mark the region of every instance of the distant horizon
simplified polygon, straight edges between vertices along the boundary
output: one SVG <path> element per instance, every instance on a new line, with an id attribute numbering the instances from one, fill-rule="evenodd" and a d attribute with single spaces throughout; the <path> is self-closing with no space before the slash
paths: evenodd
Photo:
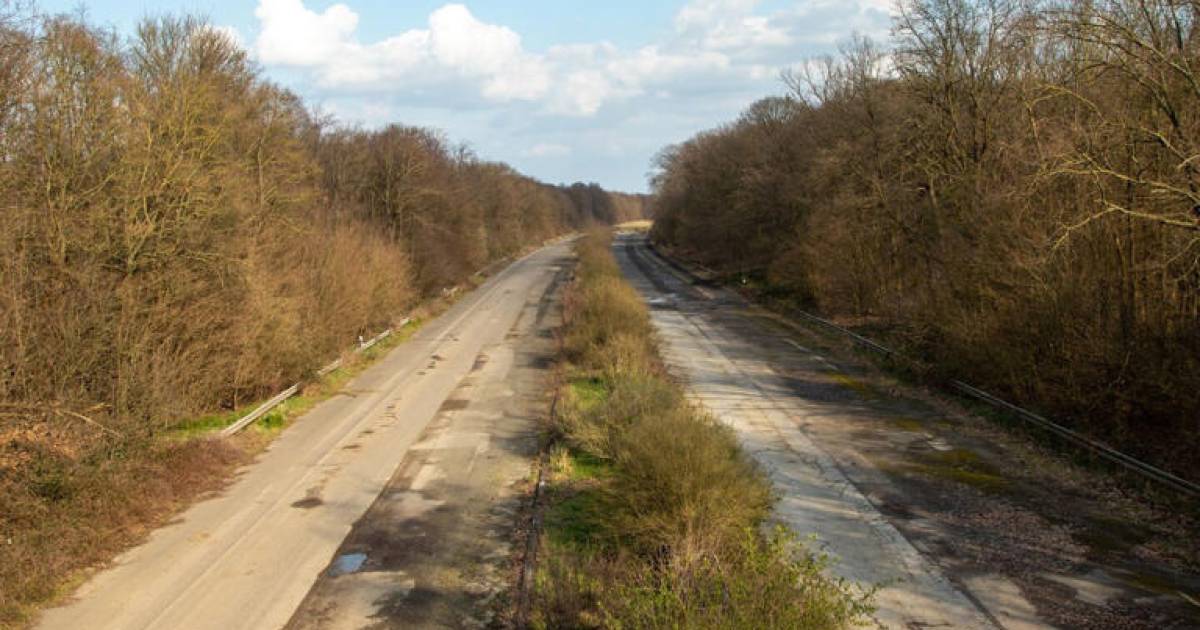
<path id="1" fill-rule="evenodd" d="M 48 13 L 84 11 L 89 21 L 131 36 L 142 17 L 167 13 L 201 15 L 232 36 L 262 68 L 265 77 L 303 96 L 307 105 L 332 114 L 342 124 L 376 128 L 392 123 L 434 128 L 489 161 L 501 161 L 547 184 L 596 183 L 615 192 L 647 193 L 653 158 L 661 149 L 731 119 L 757 99 L 786 92 L 779 74 L 813 56 L 831 53 L 855 32 L 882 39 L 890 27 L 890 0 L 823 1 L 694 0 L 686 2 L 579 4 L 540 1 L 511 6 L 497 0 L 460 3 L 414 2 L 399 6 L 377 0 L 352 0 L 343 3 L 288 0 L 230 3 L 199 0 L 120 2 L 113 0 L 42 0 L 35 7 Z"/>

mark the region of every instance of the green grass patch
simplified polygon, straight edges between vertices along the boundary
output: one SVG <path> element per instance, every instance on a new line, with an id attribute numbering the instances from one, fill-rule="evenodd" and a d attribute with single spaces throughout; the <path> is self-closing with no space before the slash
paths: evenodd
<path id="1" fill-rule="evenodd" d="M 606 526 L 604 497 L 609 488 L 613 472 L 613 464 L 590 453 L 557 444 L 552 448 L 550 458 L 550 473 L 547 492 L 551 497 L 544 524 L 546 538 L 551 544 L 571 546 L 580 549 L 589 549 L 599 544 Z"/>
<path id="2" fill-rule="evenodd" d="M 269 435 L 277 433 L 321 402 L 340 391 L 344 385 L 366 369 L 377 360 L 408 339 L 420 328 L 422 321 L 418 318 L 414 318 L 378 343 L 360 353 L 347 356 L 344 365 L 307 384 L 298 395 L 284 401 L 253 424 L 250 429 Z M 179 422 L 164 435 L 165 439 L 173 441 L 184 441 L 213 434 L 227 427 L 251 412 L 268 399 L 264 399 L 243 405 L 234 410 L 222 411 Z"/>
<path id="3" fill-rule="evenodd" d="M 912 467 L 914 471 L 926 476 L 949 480 L 972 487 L 983 492 L 994 494 L 1006 491 L 1011 484 L 1007 479 L 994 474 L 947 466 L 916 465 Z"/>
<path id="4" fill-rule="evenodd" d="M 869 385 L 862 381 L 846 374 L 839 372 L 831 373 L 831 377 L 835 383 L 853 391 L 862 397 L 868 399 L 872 399 L 877 397 L 874 391 Z"/>
<path id="5" fill-rule="evenodd" d="M 569 387 L 577 407 L 580 411 L 587 412 L 605 401 L 609 394 L 609 390 L 605 382 L 601 379 L 593 377 L 573 378 L 569 383 Z"/>
<path id="6" fill-rule="evenodd" d="M 177 425 L 167 433 L 167 438 L 175 440 L 187 440 L 217 432 L 249 413 L 261 403 L 256 403 L 242 406 L 235 410 L 219 412 L 203 416 L 199 418 L 186 420 Z"/>
<path id="7" fill-rule="evenodd" d="M 572 461 L 570 471 L 570 478 L 575 481 L 600 479 L 610 476 L 612 472 L 612 464 L 586 452 L 572 453 Z"/>
<path id="8" fill-rule="evenodd" d="M 919 419 L 908 417 L 891 418 L 890 423 L 895 427 L 905 431 L 914 432 L 919 432 L 923 431 L 925 427 L 923 422 Z"/>
<path id="9" fill-rule="evenodd" d="M 978 454 L 966 449 L 955 449 L 948 451 L 935 451 L 921 454 L 918 461 L 900 464 L 885 462 L 880 464 L 881 469 L 888 473 L 902 475 L 914 475 L 931 479 L 949 481 L 969 486 L 986 493 L 997 494 L 1009 491 L 1012 483 L 992 466 L 983 461 Z"/>
<path id="10" fill-rule="evenodd" d="M 554 503 L 547 512 L 545 520 L 545 531 L 547 538 L 551 543 L 559 545 L 569 545 L 582 549 L 597 547 L 602 538 L 605 527 L 604 500 L 600 489 L 593 487 L 574 491 Z"/>
<path id="11" fill-rule="evenodd" d="M 935 451 L 924 455 L 922 458 L 932 464 L 962 469 L 984 467 L 978 454 L 970 450 L 960 448 L 946 451 Z"/>

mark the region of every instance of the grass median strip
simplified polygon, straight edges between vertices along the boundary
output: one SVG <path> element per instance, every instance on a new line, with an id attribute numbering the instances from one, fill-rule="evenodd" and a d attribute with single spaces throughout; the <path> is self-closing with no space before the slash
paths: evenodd
<path id="1" fill-rule="evenodd" d="M 771 486 L 728 429 L 688 403 L 680 386 L 670 379 L 661 363 L 648 311 L 633 288 L 625 282 L 609 250 L 610 234 L 595 231 L 578 242 L 579 267 L 567 297 L 563 350 L 566 368 L 559 414 L 554 421 L 546 499 L 547 509 L 532 614 L 534 627 L 681 628 L 842 628 L 861 620 L 870 612 L 869 598 L 857 586 L 828 576 L 824 560 L 807 552 L 790 531 L 763 531 L 772 502 Z"/>

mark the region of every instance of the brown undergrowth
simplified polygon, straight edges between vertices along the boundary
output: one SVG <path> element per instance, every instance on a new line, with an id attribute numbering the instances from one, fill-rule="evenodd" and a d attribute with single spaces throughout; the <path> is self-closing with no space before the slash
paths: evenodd
<path id="1" fill-rule="evenodd" d="M 90 438 L 104 440 L 99 434 L 50 437 L 34 431 L 3 435 L 6 459 L 0 468 L 0 627 L 15 627 L 27 622 L 38 605 L 58 598 L 82 577 L 81 569 L 108 561 L 114 554 L 143 538 L 151 529 L 168 521 L 173 514 L 205 493 L 219 489 L 237 466 L 249 460 L 249 452 L 237 444 L 213 438 L 157 443 L 114 438 L 105 440 L 103 448 L 90 450 L 85 457 L 77 458 L 61 446 Z M 17 466 L 13 453 L 33 453 L 29 465 Z"/>

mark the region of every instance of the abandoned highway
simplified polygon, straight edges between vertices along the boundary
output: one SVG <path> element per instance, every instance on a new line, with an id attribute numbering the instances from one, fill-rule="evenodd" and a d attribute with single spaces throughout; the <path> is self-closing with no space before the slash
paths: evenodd
<path id="1" fill-rule="evenodd" d="M 296 630 L 497 626 L 511 597 L 514 529 L 537 451 L 538 419 L 546 414 L 563 285 L 573 266 L 569 243 L 541 249 L 500 272 L 288 429 L 220 495 L 199 503 L 79 588 L 70 602 L 44 614 L 42 629 L 292 628 Z M 648 302 L 671 371 L 687 385 L 696 402 L 734 429 L 745 448 L 767 472 L 779 497 L 773 519 L 814 540 L 812 548 L 831 557 L 835 574 L 878 589 L 876 621 L 882 626 L 912 628 L 1195 627 L 1200 610 L 1190 598 L 1200 581 L 1166 562 L 1101 547 L 1103 501 L 1039 476 L 996 436 L 937 407 L 877 385 L 869 372 L 828 356 L 801 329 L 783 324 L 724 289 L 701 286 L 650 250 L 641 234 L 621 234 L 614 243 L 621 269 Z"/>
<path id="2" fill-rule="evenodd" d="M 342 392 L 297 421 L 220 496 L 197 504 L 81 588 L 69 605 L 46 612 L 42 629 L 190 629 L 281 628 L 298 609 L 313 612 L 292 625 L 304 628 L 356 628 L 390 620 L 402 627 L 461 626 L 465 617 L 487 617 L 489 602 L 505 581 L 515 486 L 527 478 L 536 448 L 536 419 L 546 409 L 544 374 L 555 347 L 549 329 L 562 278 L 569 270 L 569 244 L 546 247 L 504 269 L 353 381 Z M 383 539 L 372 538 L 375 527 L 383 527 Z"/>

